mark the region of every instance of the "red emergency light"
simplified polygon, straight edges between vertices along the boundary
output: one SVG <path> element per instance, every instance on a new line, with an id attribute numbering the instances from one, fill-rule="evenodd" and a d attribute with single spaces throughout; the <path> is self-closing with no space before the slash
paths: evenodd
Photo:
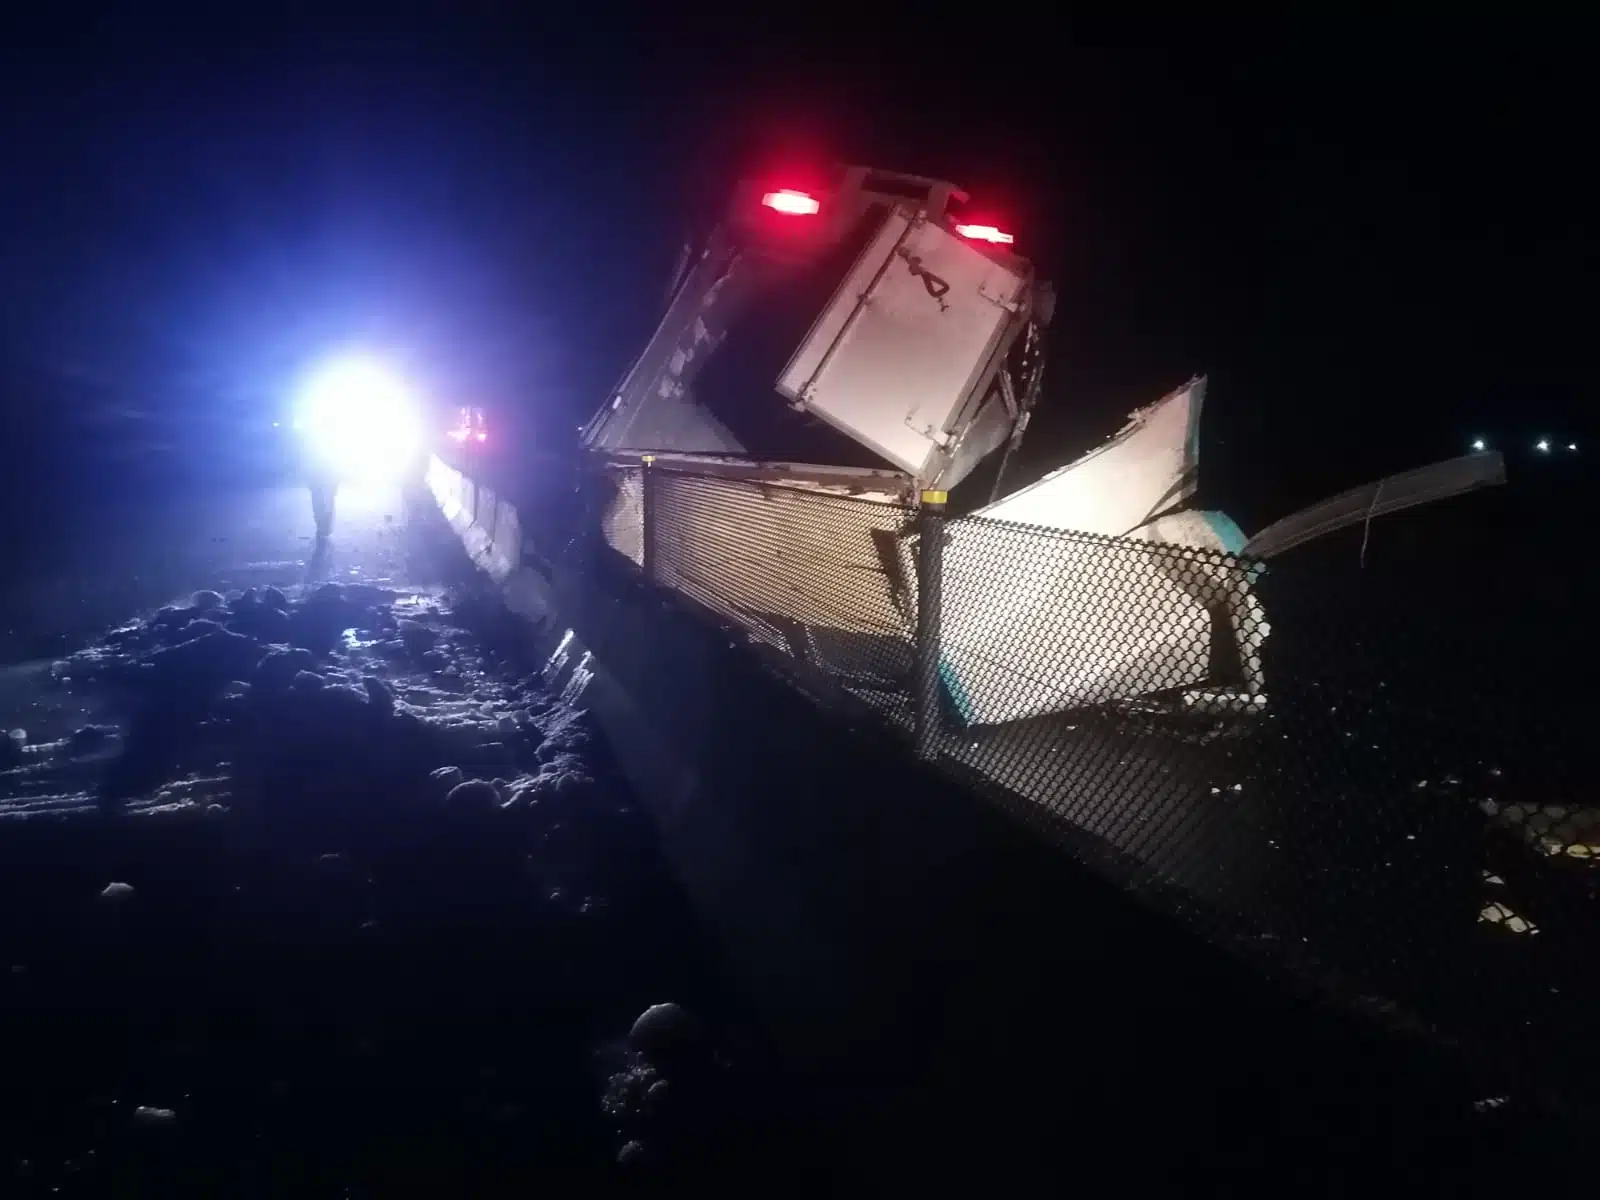
<path id="1" fill-rule="evenodd" d="M 959 224 L 954 227 L 957 234 L 970 240 L 982 241 L 998 245 L 1009 245 L 1014 243 L 1014 236 L 1000 230 L 996 226 L 981 224 Z"/>
<path id="2" fill-rule="evenodd" d="M 790 189 L 781 190 L 765 193 L 761 200 L 762 205 L 785 215 L 814 215 L 820 212 L 820 202 L 808 193 Z"/>

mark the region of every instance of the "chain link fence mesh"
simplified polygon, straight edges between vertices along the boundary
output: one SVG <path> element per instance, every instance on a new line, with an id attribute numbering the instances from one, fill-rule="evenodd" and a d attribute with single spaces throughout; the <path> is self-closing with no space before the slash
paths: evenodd
<path id="1" fill-rule="evenodd" d="M 607 544 L 640 568 L 644 566 L 644 467 L 635 465 L 606 467 L 605 486 L 602 490 L 602 508 L 599 514 L 602 535 Z"/>
<path id="2" fill-rule="evenodd" d="M 1224 943 L 1397 1023 L 1586 1080 L 1600 1063 L 1586 1030 L 1600 992 L 1592 942 L 1600 872 L 1600 797 L 1578 769 L 1585 747 L 1553 662 L 1532 669 L 1533 648 L 1510 633 L 1502 590 L 1455 581 L 1272 566 L 1205 551 L 966 518 L 920 525 L 916 508 L 812 486 L 722 477 L 658 466 L 620 471 L 602 519 L 605 541 L 665 587 L 795 666 L 831 679 L 838 699 L 879 714 L 887 731 L 909 738 L 917 726 L 916 657 L 931 654 L 941 685 L 938 711 L 917 751 L 1048 832 L 1076 855 Z M 942 537 L 937 646 L 918 646 L 917 557 L 922 536 Z"/>
<path id="3" fill-rule="evenodd" d="M 905 616 L 909 601 L 897 569 L 897 543 L 915 512 L 905 506 L 839 495 L 818 488 L 703 476 L 655 468 L 649 480 L 652 580 L 684 595 L 736 625 L 749 638 L 819 672 L 845 690 L 881 698 L 885 712 L 910 720 L 908 675 L 913 657 Z"/>

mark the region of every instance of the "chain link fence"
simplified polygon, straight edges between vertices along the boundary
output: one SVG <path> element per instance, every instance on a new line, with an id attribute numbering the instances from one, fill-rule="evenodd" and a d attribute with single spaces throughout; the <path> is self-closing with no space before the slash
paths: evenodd
<path id="1" fill-rule="evenodd" d="M 810 692 L 876 717 L 920 755 L 989 795 L 1131 890 L 1201 927 L 1208 936 L 1394 1022 L 1586 1083 L 1599 1058 L 1586 1033 L 1600 990 L 1593 936 L 1600 871 L 1600 800 L 1580 765 L 1587 749 L 1559 657 L 1536 649 L 1541 629 L 1529 585 L 1491 587 L 1471 572 L 1457 580 L 1259 562 L 1134 539 L 1112 539 L 939 513 L 885 492 L 818 481 L 754 479 L 659 463 L 611 469 L 600 507 L 603 539 L 650 578 L 796 671 Z M 1515 595 L 1533 628 L 1506 609 Z"/>

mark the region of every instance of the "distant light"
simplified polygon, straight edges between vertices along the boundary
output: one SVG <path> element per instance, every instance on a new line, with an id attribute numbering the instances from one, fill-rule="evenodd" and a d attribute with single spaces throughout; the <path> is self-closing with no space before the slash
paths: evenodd
<path id="1" fill-rule="evenodd" d="M 807 193 L 789 189 L 784 189 L 764 194 L 761 201 L 763 205 L 785 215 L 816 215 L 820 210 L 820 205 L 817 199 Z"/>
<path id="2" fill-rule="evenodd" d="M 1014 243 L 1014 236 L 991 225 L 973 224 L 957 224 L 955 230 L 961 237 L 997 244 L 1009 245 Z"/>
<path id="3" fill-rule="evenodd" d="M 1471 450 L 1478 452 L 1486 451 L 1487 446 L 1485 440 L 1481 438 L 1477 438 L 1471 444 Z"/>
<path id="4" fill-rule="evenodd" d="M 486 431 L 478 430 L 475 435 L 476 440 L 480 443 L 486 442 L 487 436 Z"/>
<path id="5" fill-rule="evenodd" d="M 307 437 L 313 450 L 346 479 L 388 479 L 404 470 L 420 446 L 420 431 L 416 401 L 403 381 L 381 363 L 362 357 L 351 357 L 327 363 L 305 383 L 298 398 L 296 425 Z"/>
<path id="6" fill-rule="evenodd" d="M 1535 445 L 1535 449 L 1542 453 L 1547 453 L 1550 449 L 1550 443 L 1548 439 L 1540 439 Z"/>
<path id="7" fill-rule="evenodd" d="M 1571 452 L 1576 452 L 1578 448 L 1576 442 L 1567 444 L 1567 450 Z"/>

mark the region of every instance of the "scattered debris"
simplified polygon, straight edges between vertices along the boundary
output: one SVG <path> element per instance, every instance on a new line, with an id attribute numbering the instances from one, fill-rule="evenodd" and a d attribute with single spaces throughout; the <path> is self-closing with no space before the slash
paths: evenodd
<path id="1" fill-rule="evenodd" d="M 656 1080 L 646 1088 L 645 1099 L 647 1110 L 653 1115 L 659 1115 L 668 1110 L 672 1100 L 672 1086 L 665 1078 Z"/>
<path id="2" fill-rule="evenodd" d="M 449 765 L 436 768 L 430 774 L 430 779 L 447 795 L 464 781 L 464 773 L 459 766 Z"/>
<path id="3" fill-rule="evenodd" d="M 449 791 L 445 799 L 446 808 L 455 812 L 481 812 L 499 808 L 501 803 L 500 796 L 492 783 L 484 780 L 470 780 L 458 784 Z"/>
<path id="4" fill-rule="evenodd" d="M 391 687 L 381 679 L 373 675 L 365 675 L 362 680 L 366 690 L 368 701 L 376 711 L 386 716 L 393 713 L 395 706 L 395 698 Z"/>
<path id="5" fill-rule="evenodd" d="M 682 1064 L 703 1050 L 703 1035 L 697 1020 L 679 1005 L 669 1002 L 650 1006 L 637 1018 L 630 1030 L 628 1043 L 653 1065 L 659 1068 Z"/>
<path id="6" fill-rule="evenodd" d="M 68 740 L 66 752 L 73 757 L 84 758 L 99 756 L 115 749 L 121 739 L 114 728 L 95 725 L 87 725 L 76 730 Z"/>
<path id="7" fill-rule="evenodd" d="M 644 1164 L 648 1157 L 645 1146 L 640 1140 L 631 1140 L 624 1144 L 618 1153 L 616 1161 L 621 1167 L 636 1167 Z"/>
<path id="8" fill-rule="evenodd" d="M 1531 922 L 1516 914 L 1502 902 L 1495 901 L 1484 907 L 1480 913 L 1479 921 L 1499 926 L 1517 934 L 1536 934 L 1539 928 Z"/>

